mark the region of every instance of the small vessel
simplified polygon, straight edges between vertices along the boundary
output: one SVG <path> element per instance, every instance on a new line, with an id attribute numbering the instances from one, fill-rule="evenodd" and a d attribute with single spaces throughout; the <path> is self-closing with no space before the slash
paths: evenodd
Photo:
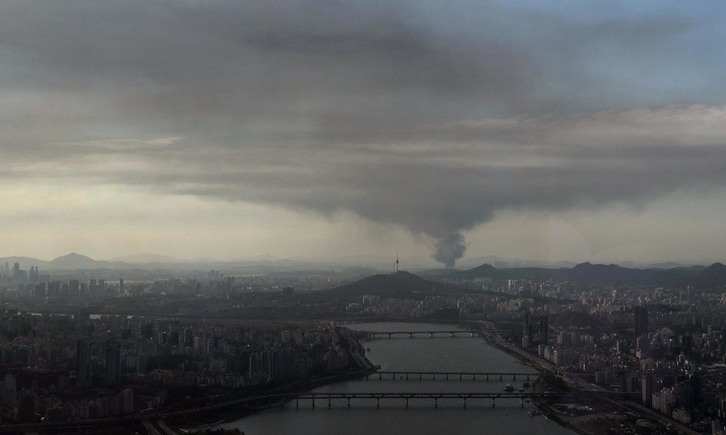
<path id="1" fill-rule="evenodd" d="M 512 385 L 508 383 L 504 388 L 504 391 L 507 392 L 513 392 L 515 389 Z"/>

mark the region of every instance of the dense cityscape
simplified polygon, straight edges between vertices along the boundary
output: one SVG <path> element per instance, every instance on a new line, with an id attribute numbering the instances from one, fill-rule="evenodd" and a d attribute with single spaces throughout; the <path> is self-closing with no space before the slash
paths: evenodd
<path id="1" fill-rule="evenodd" d="M 545 373 L 555 374 L 565 381 L 559 388 L 615 394 L 641 422 L 654 419 L 652 426 L 642 424 L 634 433 L 660 433 L 664 431 L 721 434 L 726 417 L 726 359 L 724 305 L 724 282 L 715 286 L 695 286 L 705 274 L 712 277 L 724 267 L 719 264 L 677 272 L 691 277 L 694 284 L 656 285 L 608 282 L 601 272 L 606 269 L 614 276 L 638 271 L 615 266 L 579 265 L 572 269 L 579 276 L 569 281 L 545 276 L 547 269 L 496 268 L 486 265 L 466 271 L 422 270 L 418 276 L 404 271 L 355 277 L 337 270 L 248 276 L 237 276 L 214 270 L 189 274 L 195 278 L 161 278 L 151 281 L 106 280 L 111 270 L 48 272 L 16 263 L 0 267 L 0 301 L 2 308 L 0 327 L 2 431 L 30 428 L 57 429 L 70 422 L 103 426 L 104 419 L 130 428 L 148 421 L 159 421 L 171 434 L 178 425 L 195 426 L 210 422 L 193 410 L 218 404 L 213 416 L 223 418 L 251 412 L 256 404 L 243 401 L 264 391 L 303 390 L 338 377 L 376 369 L 365 359 L 363 337 L 344 327 L 347 322 L 370 319 L 427 320 L 459 324 L 488 336 L 491 344 L 503 347 Z M 565 396 L 541 406 L 570 419 L 577 414 L 581 433 L 600 433 L 591 425 L 599 418 L 625 420 L 595 395 L 589 399 L 577 399 L 576 411 L 563 411 L 572 399 Z M 72 273 L 98 275 L 88 280 L 54 278 Z M 233 412 L 223 404 L 245 402 Z"/>
<path id="2" fill-rule="evenodd" d="M 220 1 L 0 0 L 0 434 L 387 435 L 726 434 L 726 230 L 726 98 L 724 38 L 726 2 L 662 0 L 555 1 L 326 0 Z"/>

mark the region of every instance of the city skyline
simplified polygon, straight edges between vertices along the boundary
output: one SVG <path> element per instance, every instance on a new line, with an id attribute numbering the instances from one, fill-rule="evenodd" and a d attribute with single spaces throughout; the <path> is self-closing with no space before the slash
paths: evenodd
<path id="1" fill-rule="evenodd" d="M 75 251 L 101 260 L 148 252 L 178 258 L 233 260 L 270 257 L 332 260 L 344 257 L 431 256 L 440 264 L 453 267 L 459 259 L 492 256 L 547 262 L 568 261 L 707 264 L 724 261 L 722 221 L 726 205 L 726 86 L 722 85 L 721 27 L 726 7 L 718 2 L 560 3 L 519 2 L 320 2 L 222 3 L 7 2 L 0 5 L 0 159 L 2 166 L 0 257 L 21 256 L 50 259 Z"/>

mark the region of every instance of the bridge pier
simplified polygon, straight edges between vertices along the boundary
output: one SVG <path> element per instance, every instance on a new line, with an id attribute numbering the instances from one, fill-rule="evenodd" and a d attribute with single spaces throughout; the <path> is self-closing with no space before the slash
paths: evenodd
<path id="1" fill-rule="evenodd" d="M 460 372 L 459 376 L 459 380 L 462 381 L 462 375 Z"/>
<path id="2" fill-rule="evenodd" d="M 390 339 L 392 336 L 392 334 L 391 333 L 387 333 L 388 338 Z"/>
<path id="3" fill-rule="evenodd" d="M 437 409 L 438 407 L 438 398 L 434 398 L 434 408 Z"/>
<path id="4" fill-rule="evenodd" d="M 331 400 L 331 396 L 328 396 L 328 408 L 331 408 L 332 405 Z"/>
<path id="5" fill-rule="evenodd" d="M 476 373 L 473 373 L 472 377 L 472 381 L 476 381 Z"/>
<path id="6" fill-rule="evenodd" d="M 414 338 L 414 333 L 409 333 L 408 335 L 410 339 Z"/>
<path id="7" fill-rule="evenodd" d="M 446 377 L 446 381 L 450 380 L 449 379 L 449 376 L 447 372 Z"/>
<path id="8" fill-rule="evenodd" d="M 347 407 L 350 408 L 351 406 L 351 399 L 349 396 L 347 399 Z"/>
<path id="9" fill-rule="evenodd" d="M 467 400 L 465 396 L 463 399 L 463 408 L 466 409 L 467 407 Z"/>
<path id="10" fill-rule="evenodd" d="M 422 380 L 422 375 L 423 374 L 419 373 L 419 380 Z"/>
<path id="11" fill-rule="evenodd" d="M 524 398 L 520 398 L 521 402 L 520 404 L 520 408 L 524 408 Z"/>
<path id="12" fill-rule="evenodd" d="M 433 332 L 429 332 L 429 337 L 432 338 L 434 337 L 434 333 Z"/>
<path id="13" fill-rule="evenodd" d="M 380 408 L 380 398 L 376 398 L 377 404 L 376 403 L 376 408 Z"/>
<path id="14" fill-rule="evenodd" d="M 299 400 L 300 399 L 296 398 L 295 403 L 295 408 L 298 409 L 299 409 Z"/>
<path id="15" fill-rule="evenodd" d="M 315 398 L 313 395 L 311 402 L 311 408 L 314 409 L 315 409 Z"/>
<path id="16" fill-rule="evenodd" d="M 492 398 L 492 407 L 494 410 L 495 406 L 495 398 Z"/>
<path id="17" fill-rule="evenodd" d="M 410 408 L 409 407 L 409 399 L 407 396 L 405 399 L 405 402 L 406 400 L 405 405 L 406 409 Z"/>
<path id="18" fill-rule="evenodd" d="M 516 381 L 516 374 L 513 374 L 513 381 Z"/>

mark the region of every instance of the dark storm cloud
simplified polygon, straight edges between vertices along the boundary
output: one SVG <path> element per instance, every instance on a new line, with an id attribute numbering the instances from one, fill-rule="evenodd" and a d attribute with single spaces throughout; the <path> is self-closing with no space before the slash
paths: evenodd
<path id="1" fill-rule="evenodd" d="M 139 185 L 162 192 L 198 195 L 234 201 L 251 201 L 330 214 L 346 210 L 375 221 L 396 224 L 437 239 L 434 258 L 451 267 L 467 246 L 461 234 L 506 209 L 558 209 L 621 202 L 638 203 L 654 196 L 693 185 L 723 185 L 726 166 L 723 87 L 714 86 L 705 66 L 709 60 L 686 49 L 700 22 L 673 12 L 622 17 L 613 12 L 585 19 L 488 4 L 395 3 L 325 2 L 94 2 L 4 2 L 0 7 L 0 90 L 7 101 L 0 106 L 7 177 L 71 177 L 103 182 Z M 684 59 L 702 67 L 683 71 Z M 712 106 L 693 106 L 694 101 L 709 102 Z"/>

